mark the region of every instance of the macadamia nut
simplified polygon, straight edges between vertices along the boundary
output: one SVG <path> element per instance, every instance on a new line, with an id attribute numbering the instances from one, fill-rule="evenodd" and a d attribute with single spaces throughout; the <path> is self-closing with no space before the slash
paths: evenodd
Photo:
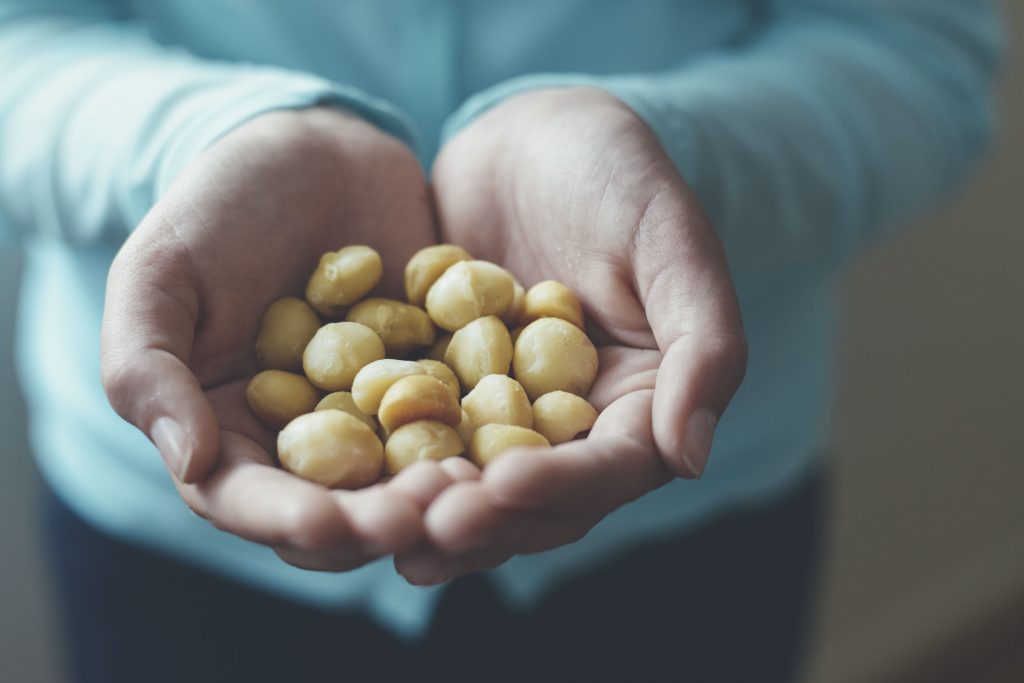
<path id="1" fill-rule="evenodd" d="M 428 419 L 442 422 L 452 427 L 457 426 L 461 418 L 460 406 L 450 390 L 442 381 L 424 374 L 407 376 L 400 379 L 388 388 L 381 400 L 378 412 L 378 419 L 389 435 L 402 425 L 419 420 Z"/>
<path id="2" fill-rule="evenodd" d="M 341 410 L 359 419 L 372 429 L 376 430 L 377 424 L 374 418 L 361 410 L 356 404 L 350 392 L 339 391 L 331 393 L 326 396 L 316 405 L 315 410 L 318 411 L 332 409 Z"/>
<path id="3" fill-rule="evenodd" d="M 345 307 L 353 304 L 374 288 L 382 278 L 383 266 L 381 258 L 377 252 L 368 246 L 356 245 L 343 248 L 336 252 L 328 252 L 322 256 L 316 269 L 307 284 L 306 299 L 321 314 L 330 318 L 338 318 L 343 312 Z"/>
<path id="4" fill-rule="evenodd" d="M 383 359 L 385 355 L 384 345 L 376 333 L 365 325 L 351 322 L 329 323 L 319 329 L 307 346 L 303 355 L 303 367 L 306 375 L 313 384 L 327 391 L 350 390 L 355 376 L 364 366 L 375 360 Z"/>
<path id="5" fill-rule="evenodd" d="M 552 280 L 548 280 L 536 284 L 526 292 L 523 301 L 523 311 L 521 319 L 523 325 L 544 317 L 553 317 L 565 320 L 582 329 L 584 325 L 582 307 L 575 293 L 562 283 Z"/>
<path id="6" fill-rule="evenodd" d="M 476 429 L 476 426 L 470 416 L 466 413 L 465 409 L 461 409 L 461 419 L 456 429 L 456 431 L 466 447 L 467 449 L 471 442 L 472 436 Z"/>
<path id="7" fill-rule="evenodd" d="M 469 416 L 477 427 L 492 423 L 514 425 L 531 429 L 533 421 L 533 412 L 527 395 L 520 383 L 505 375 L 492 374 L 484 377 L 476 384 L 475 388 L 466 395 L 462 402 L 462 408 Z"/>
<path id="8" fill-rule="evenodd" d="M 356 375 L 352 384 L 352 397 L 359 409 L 369 415 L 376 415 L 385 392 L 398 380 L 411 375 L 427 375 L 426 369 L 417 362 L 392 359 L 380 359 L 372 362 L 363 367 Z"/>
<path id="9" fill-rule="evenodd" d="M 564 391 L 554 391 L 542 395 L 533 403 L 533 428 L 555 445 L 570 441 L 579 434 L 592 429 L 598 414 L 594 407 L 581 397 Z"/>
<path id="10" fill-rule="evenodd" d="M 508 374 L 512 356 L 513 347 L 507 328 L 495 315 L 474 320 L 460 329 L 454 334 L 445 354 L 444 361 L 455 373 L 465 391 L 472 390 L 483 376 L 491 374 Z"/>
<path id="11" fill-rule="evenodd" d="M 378 334 L 384 344 L 386 353 L 392 356 L 403 356 L 415 348 L 429 346 L 434 343 L 436 333 L 434 325 L 424 310 L 409 304 L 385 298 L 367 298 L 354 305 L 349 311 L 346 317 L 347 321 L 364 324 Z"/>
<path id="12" fill-rule="evenodd" d="M 389 474 L 393 474 L 418 461 L 427 460 L 437 461 L 462 454 L 466 448 L 454 429 L 446 424 L 432 420 L 419 420 L 399 426 L 390 436 L 385 445 L 385 469 Z"/>
<path id="13" fill-rule="evenodd" d="M 461 261 L 450 266 L 431 286 L 426 296 L 426 309 L 431 319 L 440 327 L 451 332 L 458 330 L 472 321 L 487 316 L 503 316 L 512 303 L 514 292 L 514 279 L 508 271 L 495 264 L 484 261 Z"/>
<path id="14" fill-rule="evenodd" d="M 440 361 L 428 359 L 423 359 L 416 362 L 425 369 L 427 374 L 440 380 L 450 389 L 457 400 L 461 397 L 461 393 L 460 384 L 456 376 L 449 366 Z"/>
<path id="15" fill-rule="evenodd" d="M 314 310 L 303 300 L 293 297 L 287 297 L 274 302 L 264 313 L 255 344 L 255 350 L 258 363 L 262 368 L 292 371 L 299 371 L 302 367 L 302 356 L 304 349 L 321 325 L 321 321 Z"/>
<path id="16" fill-rule="evenodd" d="M 290 422 L 278 435 L 278 456 L 283 467 L 298 476 L 330 487 L 357 488 L 371 484 L 380 477 L 384 460 L 383 447 L 373 430 L 357 418 L 340 410 L 322 410 L 301 416 Z"/>
<path id="17" fill-rule="evenodd" d="M 458 262 L 472 260 L 472 256 L 464 249 L 458 246 L 449 244 L 442 244 L 424 248 L 417 252 L 407 263 L 404 273 L 404 280 L 406 296 L 411 303 L 421 307 L 424 303 L 429 289 L 440 276 L 452 265 Z"/>
<path id="18" fill-rule="evenodd" d="M 580 328 L 559 318 L 542 318 L 527 325 L 520 334 L 515 345 L 513 364 L 515 378 L 521 383 L 532 401 L 549 392 L 561 390 L 581 396 L 587 395 L 598 371 L 598 355 L 595 347 Z"/>
<path id="19" fill-rule="evenodd" d="M 546 447 L 551 446 L 544 436 L 530 429 L 512 425 L 492 424 L 487 424 L 477 428 L 473 435 L 470 446 L 470 456 L 472 460 L 478 467 L 483 468 L 503 452 L 514 447 Z"/>
<path id="20" fill-rule="evenodd" d="M 320 397 L 319 391 L 303 376 L 278 370 L 265 370 L 254 376 L 247 386 L 246 397 L 250 407 L 264 425 L 274 429 L 280 429 L 296 417 L 313 411 Z"/>

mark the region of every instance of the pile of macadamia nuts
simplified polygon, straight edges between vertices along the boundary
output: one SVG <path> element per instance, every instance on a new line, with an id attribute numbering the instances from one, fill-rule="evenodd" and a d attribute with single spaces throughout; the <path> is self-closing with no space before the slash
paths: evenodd
<path id="1" fill-rule="evenodd" d="M 526 290 L 505 268 L 473 257 L 457 245 L 436 245 L 419 250 L 404 268 L 407 302 L 367 296 L 378 284 L 383 272 L 381 256 L 369 246 L 350 246 L 325 254 L 308 282 L 305 301 L 291 297 L 278 300 L 265 311 L 254 348 L 262 370 L 247 385 L 247 399 L 254 413 L 266 427 L 281 430 L 276 445 L 281 466 L 297 475 L 330 487 L 355 488 L 366 486 L 415 462 L 467 455 L 481 469 L 507 448 L 549 446 L 572 440 L 592 428 L 598 413 L 585 399 L 598 371 L 598 352 L 583 330 L 583 313 L 575 293 L 557 281 L 543 281 Z"/>

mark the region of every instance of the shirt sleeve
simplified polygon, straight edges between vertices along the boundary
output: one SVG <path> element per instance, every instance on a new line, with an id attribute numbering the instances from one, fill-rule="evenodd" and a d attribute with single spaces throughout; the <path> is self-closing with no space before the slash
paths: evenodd
<path id="1" fill-rule="evenodd" d="M 80 242 L 124 238 L 189 161 L 221 136 L 252 117 L 271 110 L 329 104 L 351 110 L 412 145 L 411 127 L 404 115 L 389 104 L 357 90 L 308 74 L 278 68 L 202 60 L 183 50 L 155 43 L 146 30 L 116 3 L 99 0 L 0 0 L 0 161 L 0 238 L 42 233 Z"/>
<path id="2" fill-rule="evenodd" d="M 743 41 L 663 73 L 604 77 L 574 74 L 533 75 L 506 82 L 470 98 L 447 124 L 449 136 L 485 109 L 529 88 L 589 85 L 607 89 L 631 106 L 646 122 L 708 211 L 725 245 L 734 275 L 757 282 L 802 273 L 828 274 L 865 245 L 945 197 L 962 181 L 989 141 L 993 128 L 993 91 L 1001 56 L 1002 34 L 995 4 L 987 0 L 786 0 L 775 2 Z"/>

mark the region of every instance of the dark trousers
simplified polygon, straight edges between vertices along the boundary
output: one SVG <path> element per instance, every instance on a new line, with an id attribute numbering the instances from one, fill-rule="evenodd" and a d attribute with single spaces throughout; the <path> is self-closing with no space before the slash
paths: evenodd
<path id="1" fill-rule="evenodd" d="M 454 582 L 446 592 L 427 636 L 415 643 L 403 642 L 362 615 L 311 609 L 261 593 L 110 538 L 88 526 L 51 496 L 47 503 L 46 523 L 65 630 L 66 662 L 72 680 L 93 683 L 151 683 L 357 681 L 658 681 L 771 683 L 796 680 L 818 571 L 824 503 L 824 477 L 817 473 L 783 497 L 760 506 L 738 509 L 675 539 L 641 547 L 566 582 L 525 615 L 508 611 L 482 576 L 470 576 Z"/>

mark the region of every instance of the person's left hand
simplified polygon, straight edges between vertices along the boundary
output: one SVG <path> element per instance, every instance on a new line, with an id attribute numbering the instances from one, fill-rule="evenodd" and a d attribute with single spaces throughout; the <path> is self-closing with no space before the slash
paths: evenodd
<path id="1" fill-rule="evenodd" d="M 605 91 L 588 88 L 531 91 L 512 98 L 481 116 L 445 145 L 433 168 L 433 190 L 443 241 L 461 244 L 477 257 L 503 264 L 527 286 L 545 279 L 558 279 L 578 293 L 599 346 L 600 370 L 589 399 L 601 413 L 588 438 L 551 448 L 509 451 L 488 467 L 481 479 L 452 484 L 432 502 L 424 519 L 428 541 L 395 556 L 396 569 L 412 583 L 431 584 L 501 564 L 515 554 L 538 552 L 580 539 L 608 513 L 679 476 L 699 477 L 706 462 L 715 425 L 744 377 L 747 350 L 740 312 L 721 245 L 697 201 L 648 128 L 630 108 Z"/>

